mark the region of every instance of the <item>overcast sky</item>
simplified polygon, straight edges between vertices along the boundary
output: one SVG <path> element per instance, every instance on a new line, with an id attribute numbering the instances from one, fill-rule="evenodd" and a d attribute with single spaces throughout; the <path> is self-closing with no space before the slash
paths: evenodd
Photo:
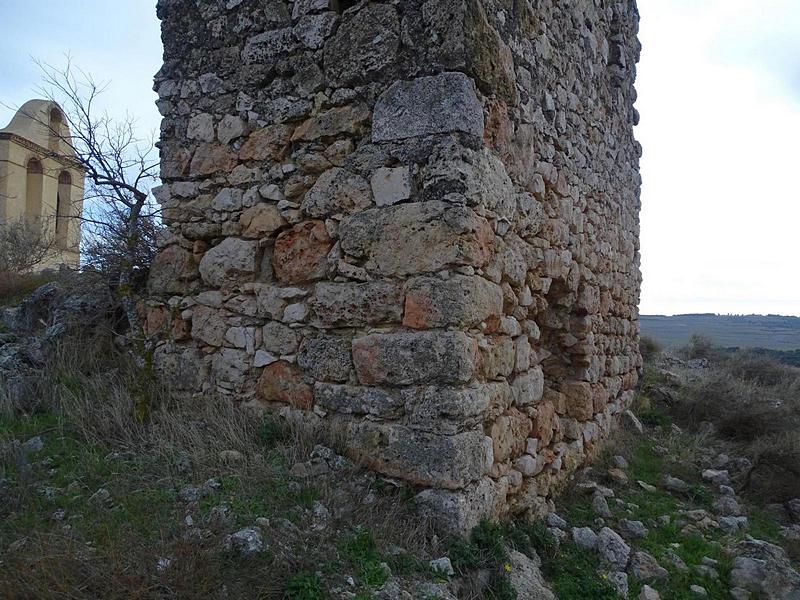
<path id="1" fill-rule="evenodd" d="M 695 312 L 800 314 L 800 54 L 800 0 L 640 0 L 642 53 L 637 84 L 641 122 L 636 134 L 644 147 L 642 163 L 642 266 L 644 279 L 641 309 L 642 314 Z M 158 129 L 159 119 L 150 85 L 162 58 L 153 0 L 70 0 L 67 11 L 62 0 L 2 0 L 3 19 L 0 40 L 0 102 L 16 106 L 35 95 L 39 76 L 31 56 L 60 66 L 67 51 L 76 63 L 100 80 L 112 82 L 105 99 L 109 108 L 137 115 L 144 132 Z M 0 127 L 5 126 L 13 113 L 0 105 Z"/>

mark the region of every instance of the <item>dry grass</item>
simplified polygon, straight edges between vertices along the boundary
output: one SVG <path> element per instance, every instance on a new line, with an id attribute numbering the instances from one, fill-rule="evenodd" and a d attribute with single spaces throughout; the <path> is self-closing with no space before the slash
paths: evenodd
<path id="1" fill-rule="evenodd" d="M 342 540 L 358 527 L 374 538 L 380 551 L 398 545 L 410 556 L 425 556 L 432 548 L 429 527 L 412 517 L 406 490 L 365 475 L 355 466 L 330 477 L 299 480 L 288 475 L 291 465 L 306 460 L 316 443 L 339 446 L 341 441 L 325 432 L 245 412 L 223 398 L 175 399 L 104 333 L 87 339 L 66 341 L 36 380 L 34 401 L 16 407 L 0 381 L 0 449 L 0 479 L 7 477 L 13 484 L 10 492 L 0 492 L 0 594 L 9 598 L 115 598 L 286 597 L 287 583 L 299 573 L 321 572 L 323 578 L 341 579 L 348 568 L 355 576 L 359 566 L 340 552 Z M 269 550 L 250 560 L 219 551 L 225 534 L 253 523 L 258 516 L 271 519 L 264 536 Z M 236 522 L 202 540 L 187 538 L 186 514 L 201 522 L 215 505 L 231 506 Z M 22 478 L 13 443 L 40 434 L 46 443 L 41 454 L 32 458 L 32 481 Z M 176 500 L 177 492 L 187 484 L 199 484 L 213 476 L 222 487 L 193 507 Z M 333 513 L 332 525 L 319 531 L 312 528 L 314 503 L 321 503 Z M 112 506 L 94 506 L 86 500 L 101 486 L 112 492 Z M 240 461 L 228 462 L 219 453 L 232 450 L 241 453 Z M 156 568 L 161 558 L 170 558 L 170 567 L 162 571 Z M 66 512 L 64 521 L 52 518 L 58 508 Z M 11 542 L 25 541 L 12 551 Z"/>
<path id="2" fill-rule="evenodd" d="M 731 444 L 734 451 L 753 459 L 754 467 L 741 481 L 742 489 L 765 501 L 782 502 L 800 496 L 800 369 L 781 364 L 768 358 L 744 352 L 738 352 L 716 359 L 707 373 L 689 378 L 681 390 L 674 411 L 680 422 L 690 427 L 706 421 L 712 423 L 717 434 L 722 440 Z"/>

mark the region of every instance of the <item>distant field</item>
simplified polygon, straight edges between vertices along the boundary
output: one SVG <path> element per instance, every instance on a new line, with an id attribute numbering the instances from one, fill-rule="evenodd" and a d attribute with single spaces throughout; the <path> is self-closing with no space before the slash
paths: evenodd
<path id="1" fill-rule="evenodd" d="M 763 348 L 783 351 L 800 349 L 800 317 L 751 315 L 731 316 L 708 314 L 689 314 L 676 316 L 644 315 L 640 316 L 642 334 L 654 338 L 667 348 L 675 348 L 685 345 L 693 333 L 702 334 L 710 338 L 714 344 L 722 347 Z"/>

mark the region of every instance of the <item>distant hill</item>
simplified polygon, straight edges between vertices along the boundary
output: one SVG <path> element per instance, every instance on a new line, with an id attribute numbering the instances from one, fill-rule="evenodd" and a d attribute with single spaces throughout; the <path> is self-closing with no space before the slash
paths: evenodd
<path id="1" fill-rule="evenodd" d="M 724 347 L 757 348 L 785 351 L 800 349 L 800 317 L 773 315 L 727 315 L 705 314 L 686 314 L 673 316 L 653 315 L 641 315 L 640 320 L 642 334 L 653 338 L 668 348 L 675 348 L 685 345 L 693 333 L 702 334 L 710 338 L 715 345 Z"/>

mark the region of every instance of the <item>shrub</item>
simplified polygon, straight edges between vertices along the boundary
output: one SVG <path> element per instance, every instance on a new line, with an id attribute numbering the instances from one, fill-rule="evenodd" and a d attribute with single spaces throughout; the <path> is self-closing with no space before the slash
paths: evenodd
<path id="1" fill-rule="evenodd" d="M 654 338 L 647 336 L 640 336 L 639 346 L 640 352 L 645 363 L 651 363 L 663 352 L 663 348 Z"/>
<path id="2" fill-rule="evenodd" d="M 800 369 L 783 365 L 774 360 L 748 352 L 735 352 L 717 363 L 705 376 L 692 378 L 682 390 L 675 410 L 680 422 L 690 425 L 706 421 L 711 422 L 721 437 L 737 444 L 740 452 L 753 458 L 753 468 L 741 478 L 740 486 L 766 501 L 781 501 L 800 496 Z"/>
<path id="3" fill-rule="evenodd" d="M 712 359 L 715 355 L 712 340 L 706 335 L 694 333 L 690 338 L 688 345 L 682 349 L 680 353 L 684 358 L 691 359 L 699 359 L 703 358 L 708 359 Z"/>

